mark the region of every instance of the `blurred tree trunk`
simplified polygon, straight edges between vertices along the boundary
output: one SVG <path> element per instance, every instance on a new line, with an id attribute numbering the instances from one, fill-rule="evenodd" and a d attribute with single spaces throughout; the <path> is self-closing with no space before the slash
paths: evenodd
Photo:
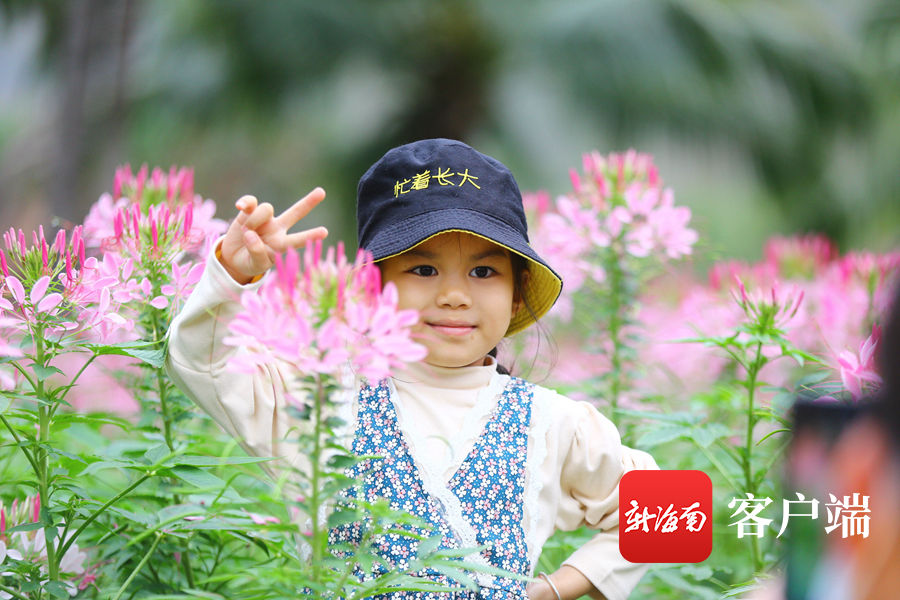
<path id="1" fill-rule="evenodd" d="M 76 217 L 71 206 L 73 194 L 77 189 L 84 148 L 85 117 L 84 112 L 85 91 L 88 68 L 88 41 L 92 17 L 98 9 L 99 0 L 75 0 L 67 4 L 64 25 L 64 42 L 62 84 L 58 117 L 58 137 L 53 168 L 51 170 L 50 209 L 55 216 L 70 219 Z"/>
<path id="2" fill-rule="evenodd" d="M 83 213 L 83 174 L 92 156 L 99 155 L 104 147 L 112 147 L 117 154 L 121 151 L 125 113 L 125 89 L 127 69 L 127 52 L 133 26 L 134 12 L 132 0 L 105 2 L 101 0 L 75 0 L 65 5 L 60 62 L 62 84 L 60 93 L 55 154 L 50 171 L 49 206 L 53 216 L 68 220 L 79 220 Z M 92 86 L 91 81 L 97 79 L 96 74 L 111 63 L 114 74 L 112 89 L 104 85 Z M 101 137 L 89 126 L 94 116 L 103 122 Z M 90 97 L 95 88 L 101 92 L 112 92 L 110 101 Z M 110 112 L 104 114 L 88 115 L 88 107 Z"/>

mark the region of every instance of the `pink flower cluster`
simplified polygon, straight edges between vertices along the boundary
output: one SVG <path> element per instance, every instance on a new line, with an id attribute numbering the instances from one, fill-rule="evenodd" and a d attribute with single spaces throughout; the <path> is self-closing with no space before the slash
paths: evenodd
<path id="1" fill-rule="evenodd" d="M 48 244 L 42 228 L 32 234 L 32 246 L 27 245 L 24 232 L 11 229 L 4 234 L 5 250 L 0 250 L 0 340 L 7 339 L 0 350 L 0 354 L 21 355 L 21 351 L 10 346 L 10 337 L 20 337 L 40 325 L 45 336 L 70 336 L 89 331 L 101 338 L 112 328 L 127 327 L 128 322 L 117 314 L 118 305 L 111 298 L 117 279 L 103 276 L 95 258 L 85 258 L 85 246 L 80 227 L 75 228 L 68 243 L 66 232 L 60 229 L 52 244 Z"/>
<path id="2" fill-rule="evenodd" d="M 204 200 L 193 192 L 193 171 L 189 169 L 149 170 L 144 165 L 135 176 L 128 165 L 117 170 L 113 183 L 114 196 L 105 193 L 91 209 L 83 226 L 77 226 L 69 233 L 60 230 L 49 244 L 42 228 L 28 236 L 22 231 L 10 230 L 3 235 L 5 248 L 0 249 L 0 355 L 21 357 L 27 350 L 21 344 L 36 327 L 56 341 L 116 343 L 144 339 L 160 334 L 159 327 L 147 332 L 148 310 L 167 311 L 156 316 L 155 321 L 168 319 L 192 290 L 202 274 L 205 258 L 215 238 L 225 231 L 227 223 L 215 218 L 215 202 Z M 71 405 L 86 408 L 104 403 L 83 384 L 89 381 L 121 392 L 102 397 L 123 399 L 121 382 L 109 375 L 124 368 L 121 357 L 103 356 L 94 361 L 84 373 L 80 386 L 73 388 L 68 399 Z M 79 356 L 63 349 L 53 358 L 54 366 L 76 374 L 80 369 Z M 0 366 L 0 386 L 11 388 L 22 384 L 16 372 Z M 133 399 L 115 403 L 126 411 L 135 406 Z"/>
<path id="3" fill-rule="evenodd" d="M 569 171 L 573 191 L 551 203 L 545 193 L 525 195 L 524 201 L 532 222 L 534 247 L 560 274 L 566 283 L 563 296 L 555 313 L 566 321 L 571 315 L 572 297 L 588 279 L 602 283 L 607 275 L 605 261 L 634 262 L 649 258 L 659 261 L 678 259 L 690 254 L 698 236 L 688 225 L 692 214 L 687 207 L 675 206 L 673 190 L 663 187 L 651 156 L 630 150 L 626 153 L 604 156 L 595 151 L 583 155 L 583 172 Z"/>
<path id="4" fill-rule="evenodd" d="M 133 175 L 129 165 L 117 169 L 114 179 L 112 196 L 105 194 L 92 206 L 84 224 L 86 241 L 90 247 L 99 247 L 128 255 L 139 260 L 147 254 L 152 258 L 170 257 L 186 251 L 199 250 L 205 241 L 223 234 L 228 224 L 214 217 L 216 204 L 193 193 L 193 169 L 172 167 L 167 174 L 155 167 L 148 178 L 146 165 L 142 166 L 137 175 Z"/>
<path id="5" fill-rule="evenodd" d="M 228 224 L 214 217 L 216 206 L 212 200 L 205 200 L 194 192 L 194 174 L 192 169 L 172 167 L 167 171 L 157 168 L 149 170 L 145 164 L 135 174 L 127 164 L 116 170 L 111 194 L 103 194 L 91 208 L 84 222 L 84 242 L 93 256 L 96 278 L 114 282 L 107 302 L 116 307 L 122 322 L 105 324 L 96 330 L 105 341 L 124 342 L 150 338 L 160 332 L 146 331 L 148 309 L 162 311 L 155 318 L 165 321 L 175 313 L 201 277 L 207 256 L 216 238 L 226 230 Z M 103 355 L 90 365 L 68 397 L 70 404 L 80 410 L 100 409 L 132 413 L 138 405 L 122 380 L 122 373 L 136 376 L 137 368 L 121 357 Z M 69 355 L 59 358 L 57 366 L 67 372 L 79 369 Z M 102 395 L 96 393 L 96 389 L 105 389 L 107 393 Z"/>
<path id="6" fill-rule="evenodd" d="M 116 170 L 113 185 L 113 195 L 104 194 L 92 207 L 85 221 L 85 237 L 87 246 L 100 249 L 103 272 L 120 280 L 115 297 L 119 303 L 147 303 L 154 308 L 161 309 L 176 305 L 185 299 L 201 276 L 205 258 L 214 240 L 226 230 L 227 223 L 214 217 L 216 204 L 195 194 L 193 169 L 171 167 L 167 173 L 156 167 L 149 174 L 146 164 L 135 175 L 127 165 Z M 166 283 L 154 285 L 150 276 L 162 270 L 168 275 Z"/>
<path id="7" fill-rule="evenodd" d="M 733 331 L 747 315 L 756 319 L 759 310 L 771 310 L 774 323 L 794 346 L 818 357 L 833 369 L 852 396 L 858 398 L 878 383 L 874 360 L 877 348 L 877 328 L 873 333 L 873 324 L 887 312 L 890 295 L 900 275 L 900 252 L 880 254 L 852 253 L 841 256 L 830 242 L 822 236 L 800 236 L 791 238 L 775 237 L 766 243 L 761 261 L 754 263 L 727 261 L 711 267 L 706 283 L 685 275 L 676 286 L 652 285 L 643 295 L 640 319 L 649 335 L 642 352 L 641 361 L 667 373 L 665 381 L 671 384 L 674 374 L 688 374 L 674 379 L 695 389 L 713 383 L 725 363 L 713 349 L 699 344 L 680 344 L 672 341 L 702 335 L 721 336 Z M 790 386 L 795 372 L 791 361 L 778 361 L 765 368 L 764 379 L 771 384 Z M 779 349 L 769 348 L 766 355 L 776 355 Z"/>
<path id="8" fill-rule="evenodd" d="M 393 367 L 424 358 L 426 349 L 410 339 L 410 329 L 419 319 L 415 311 L 398 309 L 397 290 L 391 283 L 381 287 L 380 272 L 366 253 L 360 252 L 352 263 L 345 257 L 342 243 L 323 254 L 321 241 L 307 246 L 302 261 L 296 251 L 291 250 L 276 259 L 275 273 L 267 277 L 258 291 L 246 291 L 240 299 L 244 310 L 229 323 L 231 335 L 225 339 L 225 343 L 245 348 L 231 359 L 234 367 L 249 372 L 273 360 L 282 361 L 295 367 L 300 375 L 326 374 L 337 375 L 348 363 L 353 371 L 371 381 L 377 381 L 387 376 Z"/>

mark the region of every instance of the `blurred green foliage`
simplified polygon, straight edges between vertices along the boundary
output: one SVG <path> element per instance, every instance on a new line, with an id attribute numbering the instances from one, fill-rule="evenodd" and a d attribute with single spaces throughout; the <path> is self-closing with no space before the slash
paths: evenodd
<path id="1" fill-rule="evenodd" d="M 0 96 L 0 185 L 4 222 L 16 223 L 21 202 L 44 202 L 48 212 L 77 222 L 98 194 L 109 189 L 113 166 L 126 162 L 195 165 L 200 189 L 208 190 L 223 207 L 245 192 L 284 207 L 315 185 L 324 185 L 332 197 L 317 217 L 341 239 L 355 239 L 352 214 L 357 177 L 390 146 L 419 138 L 440 136 L 461 138 L 510 164 L 524 189 L 563 190 L 562 173 L 590 148 L 608 151 L 633 147 L 655 154 L 664 172 L 679 174 L 673 184 L 681 202 L 693 207 L 714 249 L 735 255 L 760 246 L 759 239 L 739 239 L 779 232 L 824 232 L 841 245 L 882 249 L 896 244 L 900 183 L 893 157 L 900 153 L 900 6 L 892 0 L 534 0 L 509 4 L 477 0 L 417 1 L 253 2 L 245 0 L 31 2 L 10 0 L 0 3 L 0 36 L 35 29 L 41 43 L 0 46 L 29 71 L 14 92 Z"/>

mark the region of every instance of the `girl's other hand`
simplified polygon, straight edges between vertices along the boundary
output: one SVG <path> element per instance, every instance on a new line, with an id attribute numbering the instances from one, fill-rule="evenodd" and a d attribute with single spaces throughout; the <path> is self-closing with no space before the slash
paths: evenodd
<path id="1" fill-rule="evenodd" d="M 567 600 L 577 598 L 581 598 L 586 595 L 593 600 L 606 600 L 606 596 L 594 587 L 590 580 L 575 568 L 569 565 L 563 565 L 551 575 L 541 574 L 539 578 L 529 583 L 526 589 L 529 600 Z M 549 582 L 552 576 L 553 587 Z"/>
<path id="2" fill-rule="evenodd" d="M 556 594 L 546 582 L 542 580 L 539 580 L 528 584 L 526 591 L 529 600 L 556 600 Z"/>
<path id="3" fill-rule="evenodd" d="M 307 242 L 326 238 L 328 231 L 322 226 L 288 234 L 289 229 L 308 214 L 325 196 L 324 189 L 317 187 L 276 218 L 271 203 L 258 204 L 257 198 L 249 195 L 242 196 L 235 205 L 240 212 L 231 224 L 221 244 L 220 262 L 233 279 L 241 284 L 249 283 L 255 277 L 264 273 L 273 266 L 275 256 L 290 248 L 304 247 Z"/>

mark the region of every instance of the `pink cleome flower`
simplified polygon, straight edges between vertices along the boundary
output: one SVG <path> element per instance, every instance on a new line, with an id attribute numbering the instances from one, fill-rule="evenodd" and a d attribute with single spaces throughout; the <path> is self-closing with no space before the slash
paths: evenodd
<path id="1" fill-rule="evenodd" d="M 875 359 L 880 337 L 880 330 L 877 326 L 873 326 L 872 334 L 861 343 L 857 354 L 846 350 L 840 352 L 837 358 L 837 366 L 844 386 L 855 400 L 859 400 L 871 387 L 880 385 L 883 381 L 876 370 Z"/>
<path id="2" fill-rule="evenodd" d="M 157 167 L 148 175 L 147 165 L 143 165 L 136 175 L 132 173 L 130 166 L 126 165 L 117 169 L 114 179 L 112 195 L 104 194 L 91 208 L 85 223 L 85 238 L 89 247 L 99 247 L 127 254 L 137 259 L 148 254 L 155 259 L 186 251 L 199 249 L 208 237 L 221 235 L 227 227 L 227 222 L 215 218 L 215 203 L 194 194 L 194 175 L 192 169 L 171 167 L 167 173 Z"/>
<path id="3" fill-rule="evenodd" d="M 128 327 L 128 322 L 117 314 L 118 307 L 111 297 L 117 278 L 103 276 L 95 258 L 85 258 L 85 246 L 80 227 L 75 227 L 67 244 L 65 231 L 58 232 L 52 245 L 47 243 L 42 228 L 32 234 L 33 245 L 28 246 L 24 232 L 11 229 L 4 234 L 5 250 L 0 250 L 0 318 L 6 326 L 10 324 L 21 334 L 39 325 L 45 335 L 72 335 L 98 327 L 98 332 L 107 324 L 117 327 Z"/>
<path id="4" fill-rule="evenodd" d="M 85 238 L 87 245 L 100 251 L 99 268 L 105 276 L 117 278 L 118 282 L 113 291 L 113 300 L 126 306 L 125 314 L 138 313 L 146 307 L 174 312 L 192 290 L 199 278 L 212 241 L 227 229 L 227 223 L 214 217 L 216 207 L 214 202 L 194 193 L 194 175 L 192 169 L 171 167 L 167 172 L 155 167 L 151 172 L 144 164 L 136 174 L 126 165 L 116 170 L 112 195 L 105 194 L 94 204 L 85 222 Z"/>
<path id="5" fill-rule="evenodd" d="M 597 258 L 592 254 L 598 249 L 604 249 L 616 244 L 632 257 L 639 259 L 653 257 L 662 260 L 677 259 L 690 254 L 698 234 L 687 226 L 692 214 L 687 207 L 675 207 L 672 189 L 663 187 L 651 156 L 631 151 L 603 156 L 596 151 L 583 155 L 583 175 L 570 170 L 573 193 L 559 198 L 550 208 L 546 194 L 526 195 L 527 206 L 531 207 L 535 243 L 548 255 L 547 260 L 556 267 L 567 271 L 565 295 L 578 290 L 585 277 L 602 278 L 603 272 L 596 269 Z"/>
<path id="6" fill-rule="evenodd" d="M 241 296 L 242 312 L 229 323 L 231 335 L 225 338 L 225 343 L 246 348 L 231 360 L 234 367 L 249 372 L 274 359 L 291 364 L 303 375 L 321 373 L 335 376 L 348 363 L 355 372 L 373 382 L 387 376 L 393 367 L 424 358 L 427 349 L 411 340 L 410 329 L 418 320 L 416 311 L 398 310 L 397 290 L 391 283 L 381 287 L 380 272 L 366 253 L 360 252 L 352 263 L 345 258 L 343 244 L 328 249 L 323 257 L 321 241 L 306 246 L 302 262 L 297 251 L 290 250 L 283 256 L 276 257 L 275 273 L 267 277 L 259 290 L 246 292 Z"/>

